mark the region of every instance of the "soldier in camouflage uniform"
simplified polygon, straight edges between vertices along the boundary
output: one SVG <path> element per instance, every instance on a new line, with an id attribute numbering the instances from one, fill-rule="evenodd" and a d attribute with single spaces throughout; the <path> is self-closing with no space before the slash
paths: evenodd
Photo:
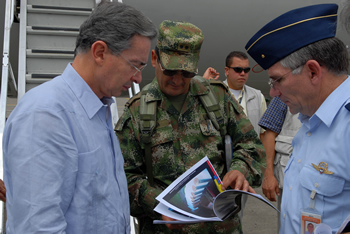
<path id="1" fill-rule="evenodd" d="M 227 132 L 232 137 L 233 145 L 233 157 L 230 168 L 230 172 L 226 174 L 223 138 L 219 132 L 211 123 L 199 96 L 208 93 L 208 87 L 203 85 L 203 81 L 207 81 L 200 77 L 189 79 L 196 74 L 200 48 L 204 37 L 201 30 L 192 24 L 184 22 L 165 21 L 160 24 L 159 33 L 156 49 L 152 51 L 152 66 L 155 67 L 156 77 L 149 86 L 146 96 L 146 102 L 157 101 L 157 109 L 156 113 L 157 123 L 156 128 L 151 138 L 151 147 L 154 182 L 152 187 L 146 177 L 144 144 L 141 138 L 140 127 L 140 94 L 134 97 L 126 104 L 126 108 L 115 129 L 118 136 L 125 161 L 125 170 L 128 180 L 131 215 L 139 218 L 141 226 L 141 233 L 242 233 L 242 226 L 237 215 L 222 222 L 212 222 L 189 225 L 153 225 L 153 220 L 162 219 L 169 221 L 169 217 L 162 216 L 152 210 L 158 203 L 155 199 L 163 190 L 182 174 L 205 156 L 209 158 L 215 169 L 223 180 L 223 186 L 248 191 L 253 191 L 249 185 L 260 186 L 263 171 L 266 166 L 264 149 L 255 131 L 237 101 L 233 99 L 225 85 L 218 81 L 213 81 L 211 88 L 217 97 L 224 116 Z"/>

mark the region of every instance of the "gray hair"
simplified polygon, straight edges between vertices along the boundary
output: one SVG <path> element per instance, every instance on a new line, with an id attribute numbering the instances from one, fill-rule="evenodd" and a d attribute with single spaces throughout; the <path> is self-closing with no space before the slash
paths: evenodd
<path id="1" fill-rule="evenodd" d="M 122 3 L 114 2 L 102 1 L 94 10 L 88 18 L 80 27 L 79 34 L 76 41 L 75 55 L 79 53 L 86 53 L 91 47 L 93 43 L 99 40 L 105 42 L 114 55 L 131 47 L 130 39 L 135 35 L 139 35 L 147 37 L 151 40 L 157 37 L 158 32 L 156 26 L 144 14 L 132 7 Z"/>
<path id="2" fill-rule="evenodd" d="M 294 52 L 286 57 L 279 62 L 284 67 L 293 70 L 292 74 L 296 75 L 301 73 L 302 69 L 302 65 L 306 64 L 307 61 L 311 60 L 315 60 L 322 66 L 326 67 L 328 71 L 335 75 L 347 74 L 347 70 L 349 65 L 349 57 L 347 49 L 344 43 L 339 39 L 334 37 L 321 40 L 308 45 Z"/>

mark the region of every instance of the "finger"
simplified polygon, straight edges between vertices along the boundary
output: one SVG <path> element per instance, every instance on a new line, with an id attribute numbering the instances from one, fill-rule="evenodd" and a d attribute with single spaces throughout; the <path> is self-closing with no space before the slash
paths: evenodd
<path id="1" fill-rule="evenodd" d="M 0 194 L 0 200 L 4 202 L 6 202 L 6 197 L 2 194 Z"/>
<path id="2" fill-rule="evenodd" d="M 266 190 L 263 190 L 263 194 L 268 198 L 269 194 Z"/>
<path id="3" fill-rule="evenodd" d="M 235 182 L 234 189 L 237 190 L 242 190 L 244 182 L 244 179 L 242 179 L 238 177 Z"/>
<path id="4" fill-rule="evenodd" d="M 246 180 L 244 180 L 242 188 L 243 191 L 248 192 L 250 185 L 249 187 L 249 182 Z"/>
<path id="5" fill-rule="evenodd" d="M 236 170 L 232 171 L 231 171 L 226 174 L 223 179 L 223 183 L 222 186 L 223 190 L 227 188 L 228 186 L 232 186 L 230 187 L 237 190 L 240 190 L 245 179 L 244 175 L 240 172 Z"/>
<path id="6" fill-rule="evenodd" d="M 249 185 L 248 192 L 255 194 L 257 194 L 255 190 L 250 186 Z"/>
<path id="7" fill-rule="evenodd" d="M 226 174 L 223 179 L 222 184 L 222 189 L 224 190 L 229 186 L 234 189 L 235 187 L 234 188 L 236 177 L 236 175 L 234 173 L 230 172 Z"/>
<path id="8" fill-rule="evenodd" d="M 275 191 L 278 197 L 279 195 L 280 197 L 279 187 L 277 185 Z"/>
<path id="9" fill-rule="evenodd" d="M 269 200 L 272 201 L 276 201 L 276 199 L 274 191 L 272 191 L 270 192 L 270 196 Z"/>
<path id="10" fill-rule="evenodd" d="M 265 196 L 268 196 L 266 195 L 268 191 L 269 190 L 265 187 L 265 183 L 263 181 L 262 187 L 262 191 Z"/>

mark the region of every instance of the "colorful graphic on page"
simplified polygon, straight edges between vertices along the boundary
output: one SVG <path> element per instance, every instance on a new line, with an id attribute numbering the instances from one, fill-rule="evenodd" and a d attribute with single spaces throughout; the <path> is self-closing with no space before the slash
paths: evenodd
<path id="1" fill-rule="evenodd" d="M 162 199 L 172 209 L 190 216 L 194 217 L 198 215 L 203 218 L 217 218 L 213 210 L 213 203 L 217 195 L 222 192 L 221 187 L 222 183 L 219 177 L 207 157 L 205 160 L 199 162 L 198 167 L 196 167 L 192 170 L 186 175 L 181 176 L 179 181 L 176 186 L 170 189 Z"/>

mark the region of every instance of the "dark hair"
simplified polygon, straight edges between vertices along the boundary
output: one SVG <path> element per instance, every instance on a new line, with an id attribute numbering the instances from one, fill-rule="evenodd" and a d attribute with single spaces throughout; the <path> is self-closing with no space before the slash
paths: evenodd
<path id="1" fill-rule="evenodd" d="M 321 40 L 308 45 L 294 52 L 286 57 L 280 61 L 281 65 L 292 70 L 294 75 L 301 73 L 302 69 L 301 65 L 304 65 L 307 61 L 311 60 L 315 60 L 322 66 L 327 67 L 328 71 L 336 75 L 347 74 L 347 70 L 349 65 L 349 57 L 347 49 L 345 45 L 342 41 L 334 37 Z M 299 67 L 299 69 L 295 69 Z"/>
<path id="2" fill-rule="evenodd" d="M 79 53 L 84 53 L 88 51 L 93 43 L 99 40 L 104 41 L 112 52 L 116 54 L 126 49 L 130 48 L 130 39 L 135 35 L 139 35 L 147 37 L 151 39 L 157 37 L 158 32 L 156 26 L 144 14 L 132 7 L 122 3 L 114 2 L 102 1 L 94 10 L 88 18 L 80 27 L 79 34 L 76 41 L 75 55 Z"/>
<path id="3" fill-rule="evenodd" d="M 227 67 L 231 65 L 234 57 L 240 58 L 240 59 L 244 60 L 248 59 L 248 57 L 244 52 L 238 51 L 234 51 L 230 53 L 226 58 L 226 64 L 225 66 Z"/>

